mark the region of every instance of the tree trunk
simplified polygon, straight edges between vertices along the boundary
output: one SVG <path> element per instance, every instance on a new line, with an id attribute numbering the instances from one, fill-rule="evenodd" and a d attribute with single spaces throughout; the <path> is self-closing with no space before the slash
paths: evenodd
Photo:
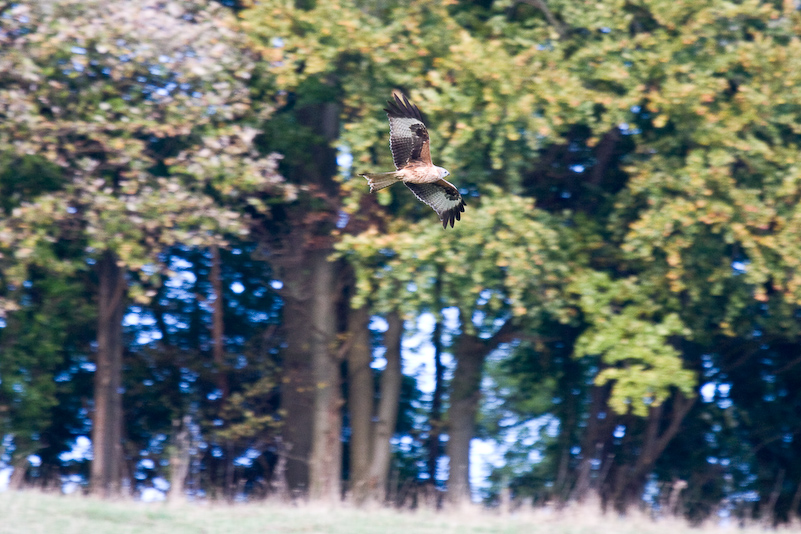
<path id="1" fill-rule="evenodd" d="M 796 487 L 790 506 L 789 510 L 789 514 L 790 520 L 797 523 L 801 521 L 801 511 L 799 511 L 799 505 L 801 505 L 801 479 Z"/>
<path id="2" fill-rule="evenodd" d="M 220 389 L 220 406 L 229 395 L 229 388 L 225 364 L 224 312 L 223 289 L 220 254 L 219 247 L 215 245 L 211 247 L 212 261 L 210 274 L 211 283 L 215 298 L 213 308 L 212 333 L 212 347 L 214 366 L 217 387 Z"/>
<path id="3" fill-rule="evenodd" d="M 281 408 L 284 414 L 282 442 L 286 452 L 286 480 L 289 491 L 295 494 L 309 491 L 314 495 L 321 495 L 323 486 L 330 489 L 330 480 L 322 484 L 314 478 L 324 474 L 324 457 L 330 453 L 337 454 L 336 460 L 327 464 L 336 469 L 337 477 L 341 471 L 341 444 L 339 434 L 329 448 L 320 443 L 314 444 L 316 438 L 331 438 L 335 427 L 341 428 L 340 407 L 332 408 L 333 404 L 341 404 L 339 388 L 339 362 L 334 362 L 331 354 L 335 337 L 335 316 L 333 278 L 334 265 L 326 261 L 332 250 L 330 230 L 338 216 L 339 183 L 335 180 L 338 170 L 333 140 L 337 138 L 339 110 L 334 102 L 315 102 L 292 108 L 299 124 L 311 130 L 320 140 L 304 147 L 306 157 L 294 162 L 286 178 L 291 182 L 308 186 L 315 207 L 304 205 L 302 201 L 286 208 L 289 233 L 279 239 L 283 246 L 276 255 L 283 272 L 283 324 L 287 345 L 283 353 L 283 384 L 281 394 Z M 327 279 L 321 284 L 320 277 Z"/>
<path id="4" fill-rule="evenodd" d="M 342 418 L 341 413 L 342 409 L 340 363 L 334 352 L 333 342 L 336 334 L 336 297 L 334 293 L 335 265 L 327 260 L 328 251 L 322 250 L 313 252 L 308 255 L 312 273 L 312 295 L 311 322 L 307 326 L 308 337 L 310 338 L 315 392 L 313 419 L 313 434 L 310 467 L 310 497 L 314 500 L 337 502 L 340 498 L 342 446 L 341 438 Z"/>
<path id="5" fill-rule="evenodd" d="M 122 338 L 122 321 L 125 307 L 124 303 L 125 285 L 124 271 L 117 265 L 115 255 L 108 250 L 97 263 L 97 270 L 99 285 L 98 341 L 96 368 L 94 378 L 94 410 L 92 434 L 93 450 L 93 459 L 91 469 L 91 484 L 93 493 L 103 497 L 120 494 L 121 486 L 122 458 L 121 436 L 122 426 L 121 380 L 123 343 Z"/>
<path id="6" fill-rule="evenodd" d="M 470 443 L 475 433 L 475 422 L 479 404 L 483 366 L 486 357 L 502 343 L 511 341 L 516 334 L 514 325 L 508 321 L 490 338 L 485 340 L 474 335 L 462 334 L 456 342 L 454 354 L 456 361 L 456 368 L 451 382 L 450 395 L 450 404 L 448 412 L 448 441 L 446 449 L 449 457 L 449 474 L 447 496 L 449 504 L 459 506 L 470 503 L 471 497 L 469 474 Z M 470 316 L 460 312 L 463 319 Z"/>
<path id="7" fill-rule="evenodd" d="M 300 256 L 284 265 L 283 288 L 282 297 L 284 301 L 283 320 L 287 344 L 283 354 L 283 384 L 281 392 L 281 409 L 285 414 L 282 436 L 286 459 L 285 474 L 287 487 L 291 494 L 306 493 L 309 487 L 309 464 L 311 451 L 315 390 L 315 382 L 312 370 L 311 341 L 309 335 L 310 311 L 312 304 L 311 292 L 309 287 L 311 276 L 309 265 Z"/>
<path id="8" fill-rule="evenodd" d="M 368 496 L 368 472 L 372 455 L 370 435 L 374 401 L 374 385 L 371 365 L 372 355 L 368 325 L 369 315 L 367 307 L 356 310 L 350 310 L 348 323 L 349 333 L 351 337 L 347 359 L 348 373 L 348 402 L 350 421 L 350 490 L 356 505 L 363 504 Z"/>
<path id="9" fill-rule="evenodd" d="M 388 479 L 391 461 L 391 440 L 396 427 L 402 380 L 401 349 L 403 330 L 403 321 L 398 313 L 394 312 L 388 315 L 387 320 L 388 326 L 384 339 L 386 366 L 381 375 L 380 384 L 380 398 L 372 431 L 372 456 L 369 468 L 369 495 L 381 502 L 386 502 L 388 495 Z"/>
<path id="10" fill-rule="evenodd" d="M 582 366 L 573 358 L 568 357 L 563 364 L 563 370 L 559 383 L 559 387 L 563 397 L 563 402 L 559 405 L 558 415 L 560 419 L 559 432 L 557 439 L 557 450 L 560 457 L 555 482 L 553 488 L 554 496 L 560 504 L 564 504 L 570 496 L 572 479 L 571 450 L 575 442 L 574 437 L 577 432 L 579 414 L 580 408 L 579 404 L 580 400 L 579 395 L 574 394 L 574 390 L 579 387 L 584 379 Z"/>
<path id="11" fill-rule="evenodd" d="M 438 265 L 437 277 L 435 283 L 435 293 L 436 313 L 435 324 L 433 333 L 435 380 L 429 423 L 430 427 L 427 445 L 428 452 L 427 469 L 431 483 L 436 485 L 437 462 L 441 453 L 440 438 L 442 430 L 442 400 L 444 392 L 444 366 L 442 362 L 442 328 L 443 320 L 441 312 L 441 288 L 442 268 Z"/>
<path id="12" fill-rule="evenodd" d="M 605 437 L 602 427 L 607 426 L 601 422 L 601 413 L 605 414 L 604 418 L 610 421 L 607 402 L 610 390 L 609 385 L 591 387 L 591 400 L 581 452 L 581 459 L 577 471 L 577 477 L 570 499 L 583 502 L 588 496 L 591 486 L 591 471 L 593 459 L 603 460 L 603 445 Z"/>
<path id="13" fill-rule="evenodd" d="M 219 391 L 219 396 L 217 400 L 217 408 L 221 413 L 229 394 L 229 385 L 225 357 L 224 306 L 220 251 L 218 245 L 212 245 L 210 249 L 211 253 L 211 266 L 209 276 L 214 298 L 212 313 L 212 358 L 214 366 L 213 371 L 216 386 Z M 222 447 L 225 453 L 222 459 L 224 463 L 224 482 L 222 492 L 224 497 L 231 501 L 235 498 L 233 483 L 234 469 L 234 446 L 229 440 L 223 440 Z"/>
<path id="14" fill-rule="evenodd" d="M 172 503 L 179 503 L 186 500 L 185 482 L 189 472 L 191 458 L 190 453 L 190 437 L 189 426 L 191 423 L 191 417 L 187 415 L 181 420 L 176 420 L 173 422 L 174 436 L 174 442 L 170 457 L 170 486 L 168 496 L 168 501 Z"/>
<path id="15" fill-rule="evenodd" d="M 456 368 L 451 382 L 450 405 L 448 413 L 448 432 L 447 453 L 449 457 L 449 474 L 447 494 L 448 500 L 452 505 L 462 505 L 470 502 L 471 498 L 469 479 L 469 466 L 470 444 L 475 432 L 475 422 L 480 396 L 480 388 L 483 365 L 487 352 L 480 339 L 471 335 L 463 334 L 456 343 Z"/>
<path id="16" fill-rule="evenodd" d="M 28 458 L 28 454 L 23 453 L 12 461 L 13 471 L 8 482 L 8 489 L 13 490 L 19 490 L 23 488 L 25 480 L 25 477 L 29 463 Z"/>
<path id="17" fill-rule="evenodd" d="M 782 491 L 785 474 L 785 469 L 779 469 L 774 485 L 766 504 L 763 509 L 759 510 L 764 528 L 772 528 L 776 526 L 777 522 L 775 515 L 775 508 Z"/>
<path id="18" fill-rule="evenodd" d="M 678 392 L 673 395 L 670 403 L 672 408 L 669 414 L 667 427 L 662 430 L 664 415 L 665 403 L 650 408 L 646 426 L 645 436 L 635 463 L 618 466 L 615 474 L 616 480 L 613 502 L 618 509 L 622 511 L 632 502 L 639 498 L 645 485 L 649 473 L 669 443 L 679 431 L 682 423 L 694 404 L 695 397 L 688 399 Z M 624 444 L 630 436 L 633 438 L 634 433 L 628 423 Z"/>
<path id="19" fill-rule="evenodd" d="M 230 441 L 224 441 L 224 455 L 222 459 L 224 463 L 224 469 L 222 494 L 230 503 L 234 502 L 236 496 L 235 475 L 233 462 L 235 458 L 235 451 L 233 443 Z"/>

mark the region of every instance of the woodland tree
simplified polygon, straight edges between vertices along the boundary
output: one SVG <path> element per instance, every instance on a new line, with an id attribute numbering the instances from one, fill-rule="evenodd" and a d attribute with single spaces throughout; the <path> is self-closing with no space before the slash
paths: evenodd
<path id="1" fill-rule="evenodd" d="M 98 312 L 93 438 L 96 453 L 92 471 L 94 490 L 103 495 L 120 491 L 122 450 L 120 428 L 122 417 L 120 393 L 123 346 L 121 324 L 128 294 L 136 301 L 145 301 L 155 293 L 150 285 L 164 268 L 159 253 L 177 242 L 194 245 L 224 244 L 224 235 L 239 235 L 247 231 L 237 208 L 253 207 L 264 211 L 266 197 L 292 195 L 276 171 L 276 156 L 260 157 L 251 146 L 256 132 L 241 121 L 259 113 L 251 107 L 246 83 L 254 63 L 237 44 L 240 38 L 220 13 L 189 2 L 168 4 L 144 1 L 116 3 L 75 2 L 13 6 L 4 18 L 3 46 L 6 51 L 0 70 L 0 151 L 10 160 L 34 157 L 58 167 L 63 182 L 60 188 L 25 200 L 0 222 L 0 239 L 7 253 L 7 278 L 18 283 L 25 279 L 27 265 L 58 266 L 67 273 L 93 268 L 97 280 Z M 57 246 L 64 241 L 79 242 L 84 254 L 65 258 Z"/>

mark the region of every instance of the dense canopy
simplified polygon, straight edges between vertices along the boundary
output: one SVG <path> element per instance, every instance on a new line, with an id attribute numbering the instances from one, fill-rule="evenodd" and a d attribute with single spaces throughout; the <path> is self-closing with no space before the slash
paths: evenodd
<path id="1" fill-rule="evenodd" d="M 12 485 L 83 486 L 103 495 L 157 489 L 175 497 L 255 498 L 274 495 L 418 506 L 435 499 L 497 501 L 503 495 L 533 503 L 580 501 L 595 495 L 620 510 L 645 500 L 656 512 L 700 519 L 716 512 L 783 522 L 801 514 L 801 272 L 801 90 L 801 14 L 793 2 L 656 0 L 592 2 L 554 0 L 412 1 L 316 0 L 205 3 L 192 0 L 0 3 L 0 468 L 13 468 Z M 371 194 L 360 174 L 393 169 L 383 107 L 396 91 L 421 108 L 437 164 L 447 169 L 470 211 L 445 235 L 428 209 L 399 185 Z M 475 440 L 496 451 L 482 479 Z"/>

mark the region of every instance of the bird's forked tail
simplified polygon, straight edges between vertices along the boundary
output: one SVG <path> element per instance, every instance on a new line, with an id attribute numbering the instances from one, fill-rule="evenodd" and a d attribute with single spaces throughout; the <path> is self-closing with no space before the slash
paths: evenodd
<path id="1" fill-rule="evenodd" d="M 367 179 L 369 184 L 371 193 L 372 193 L 390 186 L 402 180 L 397 172 L 388 172 L 384 173 L 364 174 L 360 175 Z"/>

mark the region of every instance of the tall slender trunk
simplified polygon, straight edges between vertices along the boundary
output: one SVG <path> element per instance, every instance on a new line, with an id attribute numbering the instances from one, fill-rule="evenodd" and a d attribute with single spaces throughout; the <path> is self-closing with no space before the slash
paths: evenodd
<path id="1" fill-rule="evenodd" d="M 191 423 L 191 417 L 187 415 L 180 420 L 173 421 L 173 445 L 170 456 L 170 488 L 167 496 L 169 501 L 175 503 L 183 502 L 186 498 L 185 487 L 186 479 L 188 475 L 191 461 L 190 450 L 191 441 L 189 427 Z"/>
<path id="2" fill-rule="evenodd" d="M 229 385 L 225 357 L 224 306 L 220 251 L 218 245 L 212 245 L 210 249 L 211 255 L 211 266 L 209 274 L 210 281 L 214 296 L 212 312 L 212 358 L 214 366 L 213 372 L 216 386 L 220 393 L 217 402 L 218 409 L 222 410 L 229 394 Z M 222 493 L 229 501 L 234 499 L 233 477 L 234 473 L 234 445 L 228 440 L 223 440 L 222 449 L 226 452 L 221 460 L 224 464 L 224 480 Z"/>
<path id="3" fill-rule="evenodd" d="M 374 399 L 373 371 L 371 367 L 372 353 L 368 326 L 369 314 L 367 307 L 349 311 L 348 328 L 351 337 L 347 358 L 348 380 L 348 402 L 350 425 L 350 490 L 356 504 L 362 504 L 368 496 L 368 472 L 372 455 L 370 438 Z"/>
<path id="4" fill-rule="evenodd" d="M 773 488 L 763 509 L 760 509 L 760 514 L 762 521 L 764 527 L 769 528 L 775 527 L 778 522 L 775 512 L 775 507 L 782 492 L 782 488 L 786 471 L 782 468 L 780 468 L 775 479 Z"/>
<path id="5" fill-rule="evenodd" d="M 340 362 L 334 353 L 333 343 L 336 332 L 336 297 L 334 293 L 335 265 L 327 260 L 328 253 L 324 250 L 310 252 L 308 256 L 312 271 L 312 297 L 311 320 L 308 329 L 311 347 L 315 392 L 313 420 L 313 435 L 310 466 L 310 497 L 315 500 L 337 502 L 340 498 L 342 447 L 341 437 L 342 421 L 341 373 Z"/>
<path id="6" fill-rule="evenodd" d="M 801 522 L 801 512 L 799 509 L 799 505 L 801 505 L 801 479 L 797 485 L 793 496 L 791 502 L 789 510 L 789 517 L 791 521 L 797 522 Z"/>
<path id="7" fill-rule="evenodd" d="M 391 461 L 391 440 L 396 427 L 402 380 L 401 349 L 403 330 L 403 320 L 396 311 L 387 316 L 388 327 L 384 339 L 386 366 L 381 375 L 380 384 L 380 397 L 372 430 L 372 455 L 368 475 L 369 495 L 380 502 L 386 502 L 388 494 L 388 479 Z"/>
<path id="8" fill-rule="evenodd" d="M 205 313 L 201 297 L 192 299 L 192 307 L 189 313 L 189 326 L 188 330 L 189 344 L 191 348 L 197 351 L 201 349 L 202 343 L 201 339 L 205 336 L 207 328 L 203 320 Z M 204 256 L 201 250 L 195 250 L 190 253 L 189 257 L 192 264 L 192 274 L 194 275 L 193 292 L 196 295 L 202 295 L 205 290 L 203 286 L 203 282 L 205 275 L 203 268 Z"/>
<path id="9" fill-rule="evenodd" d="M 433 335 L 435 379 L 429 423 L 430 427 L 427 446 L 428 450 L 427 469 L 430 481 L 435 484 L 436 480 L 437 462 L 441 453 L 440 438 L 442 430 L 442 401 L 444 390 L 444 366 L 442 360 L 442 332 L 443 320 L 441 312 L 441 288 L 442 268 L 438 265 L 437 277 L 435 282 L 434 295 L 436 306 L 436 314 Z"/>
<path id="10" fill-rule="evenodd" d="M 96 368 L 94 378 L 94 409 L 92 435 L 93 449 L 93 458 L 91 470 L 91 484 L 93 493 L 104 497 L 119 494 L 121 487 L 122 457 L 121 437 L 122 433 L 122 409 L 121 384 L 123 344 L 122 339 L 122 320 L 125 307 L 124 303 L 125 285 L 124 271 L 117 265 L 115 255 L 107 250 L 96 264 L 99 283 L 99 299 Z"/>
<path id="11" fill-rule="evenodd" d="M 216 384 L 221 393 L 221 402 L 227 398 L 229 391 L 228 379 L 225 367 L 224 308 L 223 293 L 223 286 L 221 270 L 221 261 L 219 247 L 214 244 L 211 248 L 212 261 L 210 273 L 211 283 L 215 298 L 213 307 L 212 330 L 212 355 L 215 368 Z"/>
<path id="12" fill-rule="evenodd" d="M 564 360 L 559 386 L 564 396 L 558 416 L 560 417 L 559 434 L 557 440 L 557 449 L 560 456 L 556 477 L 553 489 L 555 498 L 561 503 L 565 503 L 570 498 L 572 479 L 571 450 L 575 442 L 574 437 L 577 432 L 580 409 L 580 396 L 573 391 L 579 387 L 584 379 L 582 366 L 573 358 L 568 357 Z"/>
<path id="13" fill-rule="evenodd" d="M 457 342 L 455 351 L 456 367 L 451 383 L 450 404 L 448 415 L 448 433 L 447 452 L 449 459 L 448 500 L 453 506 L 468 503 L 472 500 L 469 480 L 469 466 L 470 444 L 475 432 L 475 422 L 480 396 L 480 385 L 484 361 L 487 354 L 479 338 L 464 333 Z"/>

